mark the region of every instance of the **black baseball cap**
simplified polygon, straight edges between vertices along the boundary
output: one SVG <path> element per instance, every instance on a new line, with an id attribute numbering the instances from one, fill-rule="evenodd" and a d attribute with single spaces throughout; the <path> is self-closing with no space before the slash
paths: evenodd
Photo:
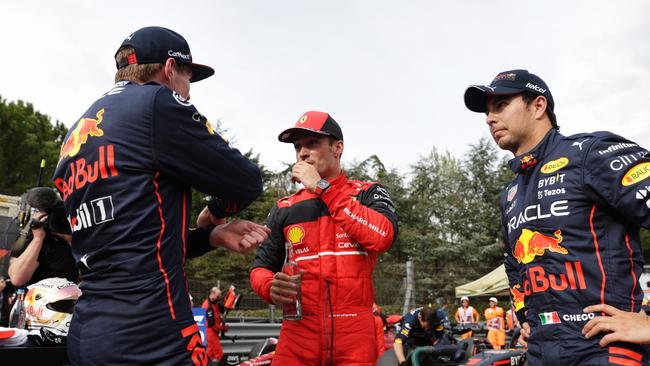
<path id="1" fill-rule="evenodd" d="M 338 124 L 328 113 L 316 111 L 307 111 L 297 121 L 294 126 L 283 131 L 278 137 L 279 141 L 287 143 L 292 143 L 295 139 L 295 134 L 298 132 L 308 132 L 323 135 L 331 136 L 339 140 L 343 140 L 343 135 L 340 127 Z"/>
<path id="2" fill-rule="evenodd" d="M 464 95 L 464 101 L 467 108 L 475 112 L 486 112 L 487 102 L 488 95 L 507 95 L 516 94 L 528 91 L 545 97 L 547 101 L 547 112 L 551 121 L 555 121 L 554 108 L 554 101 L 551 93 L 546 83 L 539 77 L 523 69 L 505 71 L 499 73 L 489 85 L 472 85 L 467 88 Z"/>
<path id="3" fill-rule="evenodd" d="M 118 69 L 125 67 L 131 64 L 136 64 L 165 63 L 167 59 L 171 57 L 175 59 L 177 63 L 188 64 L 192 70 L 192 77 L 190 82 L 194 82 L 202 80 L 213 75 L 215 70 L 210 67 L 192 62 L 192 57 L 188 43 L 181 35 L 167 28 L 156 26 L 142 28 L 128 36 L 122 43 L 120 47 L 125 46 L 132 46 L 136 52 L 120 63 L 116 61 L 116 65 Z"/>

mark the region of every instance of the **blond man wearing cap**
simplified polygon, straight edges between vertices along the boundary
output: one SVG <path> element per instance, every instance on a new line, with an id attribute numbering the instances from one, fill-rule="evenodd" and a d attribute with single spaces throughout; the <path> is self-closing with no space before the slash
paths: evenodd
<path id="1" fill-rule="evenodd" d="M 461 306 L 457 309 L 455 317 L 457 324 L 462 325 L 468 325 L 477 323 L 480 319 L 480 315 L 476 309 L 469 305 L 469 299 L 466 295 L 461 298 Z M 472 337 L 473 333 L 474 332 L 470 331 L 469 332 L 462 334 L 460 338 L 464 339 Z"/>
<path id="2" fill-rule="evenodd" d="M 271 235 L 257 250 L 250 277 L 252 289 L 268 303 L 280 305 L 291 302 L 298 289 L 292 278 L 281 272 L 285 257 L 285 242 L 292 246 L 298 266 L 303 273 L 301 283 L 303 314 L 302 320 L 284 320 L 273 365 L 290 366 L 321 365 L 374 366 L 377 358 L 375 326 L 372 308 L 374 299 L 372 275 L 377 256 L 389 249 L 397 235 L 397 217 L 394 206 L 385 188 L 376 183 L 348 179 L 341 168 L 341 156 L 344 149 L 343 134 L 338 124 L 328 113 L 311 111 L 302 115 L 294 126 L 279 134 L 279 141 L 293 144 L 296 162 L 292 169 L 292 179 L 304 187 L 294 194 L 280 199 L 271 210 L 267 220 Z"/>
<path id="3" fill-rule="evenodd" d="M 497 306 L 498 302 L 497 298 L 491 297 L 489 300 L 489 307 L 485 309 L 484 314 L 486 321 L 486 326 L 488 331 L 487 336 L 488 342 L 492 345 L 493 349 L 500 350 L 505 344 L 505 335 L 504 312 L 503 308 Z"/>
<path id="4" fill-rule="evenodd" d="M 235 220 L 226 224 L 224 218 L 242 211 L 262 193 L 262 183 L 260 169 L 218 135 L 190 101 L 190 83 L 207 78 L 215 72 L 209 67 L 194 63 L 188 43 L 177 32 L 161 27 L 145 27 L 127 36 L 115 54 L 116 70 L 115 85 L 88 108 L 71 128 L 61 148 L 60 159 L 54 175 L 54 184 L 61 194 L 72 229 L 72 250 L 81 274 L 82 295 L 76 304 L 67 340 L 68 354 L 72 365 L 120 365 L 194 366 L 207 365 L 208 360 L 191 307 L 184 267 L 187 258 L 199 256 L 219 245 L 238 252 L 251 251 L 269 235 L 263 226 L 244 220 Z M 199 220 L 200 228 L 189 231 L 193 188 L 212 196 Z"/>

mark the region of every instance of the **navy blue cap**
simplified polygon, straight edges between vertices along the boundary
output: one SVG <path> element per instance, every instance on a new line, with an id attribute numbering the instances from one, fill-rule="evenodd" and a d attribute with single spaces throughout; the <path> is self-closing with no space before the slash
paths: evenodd
<path id="1" fill-rule="evenodd" d="M 546 98 L 547 102 L 547 112 L 551 120 L 555 121 L 554 108 L 554 101 L 551 93 L 546 83 L 539 77 L 525 70 L 519 69 L 506 71 L 499 73 L 489 85 L 472 85 L 466 89 L 464 96 L 465 105 L 471 110 L 475 112 L 486 112 L 488 95 L 507 95 L 516 94 L 528 91 Z"/>
<path id="2" fill-rule="evenodd" d="M 195 82 L 206 78 L 214 74 L 214 69 L 208 66 L 197 64 L 192 62 L 192 57 L 188 43 L 181 35 L 167 28 L 154 26 L 139 29 L 127 37 L 122 43 L 120 47 L 125 46 L 132 46 L 136 52 L 120 63 L 115 62 L 118 69 L 125 67 L 131 64 L 138 64 L 165 63 L 167 59 L 171 57 L 175 59 L 177 63 L 190 65 L 192 72 L 192 77 L 190 82 Z"/>

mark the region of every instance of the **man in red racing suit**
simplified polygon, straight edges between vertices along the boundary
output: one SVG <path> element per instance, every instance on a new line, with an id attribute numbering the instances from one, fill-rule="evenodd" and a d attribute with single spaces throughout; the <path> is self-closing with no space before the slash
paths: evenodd
<path id="1" fill-rule="evenodd" d="M 219 333 L 222 331 L 226 332 L 228 329 L 228 325 L 222 322 L 222 318 L 221 314 L 225 311 L 223 304 L 218 303 L 221 299 L 221 290 L 217 287 L 212 287 L 208 297 L 203 303 L 201 307 L 206 310 L 206 329 L 207 351 L 208 357 L 213 360 L 220 361 L 223 356 L 223 352 L 219 337 Z"/>
<path id="2" fill-rule="evenodd" d="M 293 246 L 296 261 L 302 273 L 301 285 L 303 313 L 303 320 L 283 322 L 273 365 L 289 366 L 294 365 L 374 365 L 377 358 L 374 321 L 372 307 L 374 299 L 372 275 L 377 256 L 390 248 L 397 234 L 397 216 L 392 202 L 385 188 L 378 184 L 347 179 L 340 167 L 340 158 L 343 151 L 343 138 L 339 126 L 326 112 L 306 112 L 294 126 L 280 134 L 279 141 L 294 143 L 297 161 L 292 170 L 292 178 L 305 186 L 296 193 L 279 200 L 271 210 L 267 222 L 272 234 L 257 250 L 251 274 L 251 285 L 255 292 L 267 302 L 278 304 L 289 302 L 288 296 L 296 293 L 289 276 L 281 272 L 285 256 L 285 241 Z"/>

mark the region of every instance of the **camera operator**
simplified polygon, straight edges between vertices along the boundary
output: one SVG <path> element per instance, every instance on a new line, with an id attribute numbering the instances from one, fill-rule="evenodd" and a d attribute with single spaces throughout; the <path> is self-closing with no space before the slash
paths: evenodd
<path id="1" fill-rule="evenodd" d="M 16 288 L 30 285 L 46 278 L 57 277 L 65 278 L 73 282 L 77 282 L 78 272 L 76 268 L 70 245 L 71 238 L 69 224 L 66 219 L 62 204 L 58 196 L 52 189 L 39 187 L 29 191 L 27 195 L 27 202 L 34 210 L 31 217 L 30 230 L 25 241 L 29 243 L 25 246 L 15 245 L 10 262 L 8 273 L 12 283 Z"/>

